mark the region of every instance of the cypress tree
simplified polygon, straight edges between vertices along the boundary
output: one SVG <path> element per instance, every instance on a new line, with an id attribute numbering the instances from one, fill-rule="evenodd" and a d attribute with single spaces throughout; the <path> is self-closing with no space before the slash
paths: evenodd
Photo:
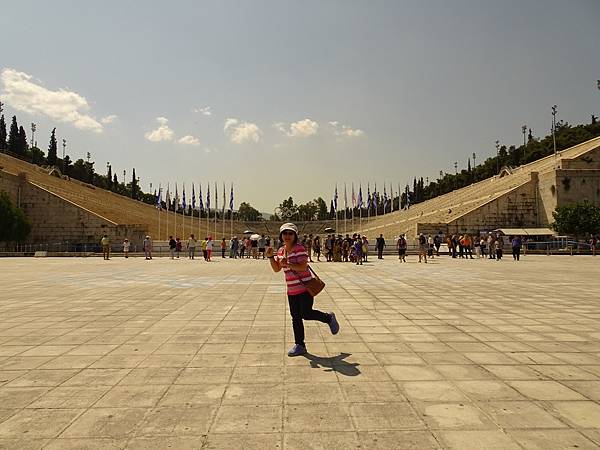
<path id="1" fill-rule="evenodd" d="M 7 137 L 6 124 L 5 120 L 4 115 L 0 115 L 0 152 L 6 152 L 7 148 L 7 143 L 6 141 Z"/>
<path id="2" fill-rule="evenodd" d="M 133 199 L 137 199 L 137 190 L 138 190 L 136 174 L 135 169 L 134 167 L 132 172 L 131 191 L 131 195 Z"/>
<path id="3" fill-rule="evenodd" d="M 26 133 L 23 127 L 21 125 L 19 128 L 18 150 L 18 154 L 24 156 L 27 154 L 27 151 L 29 147 L 28 145 Z"/>
<path id="4" fill-rule="evenodd" d="M 107 179 L 107 183 L 109 190 L 112 190 L 112 183 L 113 179 L 112 174 L 112 168 L 110 164 L 108 167 Z"/>
<path id="5" fill-rule="evenodd" d="M 119 184 L 116 172 L 113 176 L 113 187 L 116 191 L 118 188 Z"/>
<path id="6" fill-rule="evenodd" d="M 54 166 L 57 162 L 57 140 L 56 142 L 55 132 L 56 128 L 54 128 L 51 133 L 50 141 L 48 150 L 48 154 L 47 159 L 48 165 Z"/>
<path id="7" fill-rule="evenodd" d="M 11 124 L 10 129 L 8 140 L 8 151 L 14 154 L 18 154 L 19 142 L 19 130 L 17 124 L 16 116 L 13 116 Z"/>

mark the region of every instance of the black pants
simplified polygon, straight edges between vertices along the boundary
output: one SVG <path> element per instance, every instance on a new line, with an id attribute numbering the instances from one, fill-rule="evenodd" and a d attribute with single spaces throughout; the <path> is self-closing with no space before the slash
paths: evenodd
<path id="1" fill-rule="evenodd" d="M 306 291 L 304 293 L 296 295 L 288 295 L 288 300 L 294 333 L 295 343 L 301 345 L 305 345 L 304 339 L 305 337 L 303 320 L 316 320 L 325 323 L 329 323 L 331 318 L 329 314 L 316 310 L 312 309 L 314 300 Z"/>
<path id="2" fill-rule="evenodd" d="M 378 259 L 382 259 L 383 257 L 383 248 L 379 248 L 377 249 L 378 255 Z"/>
<path id="3" fill-rule="evenodd" d="M 513 259 L 517 260 L 518 262 L 520 259 L 520 257 L 521 247 L 513 247 L 512 249 Z"/>

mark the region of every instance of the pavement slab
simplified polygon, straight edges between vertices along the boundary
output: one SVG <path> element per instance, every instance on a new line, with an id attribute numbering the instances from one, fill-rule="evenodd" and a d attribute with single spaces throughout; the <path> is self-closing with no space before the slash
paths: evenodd
<path id="1" fill-rule="evenodd" d="M 0 272 L 7 281 L 0 291 L 0 448 L 89 449 L 366 449 L 498 449 L 599 448 L 600 438 L 600 258 L 525 255 L 520 262 L 435 258 L 424 265 L 412 260 L 402 264 L 390 256 L 358 266 L 344 263 L 313 263 L 327 287 L 315 300 L 315 308 L 335 312 L 342 330 L 333 337 L 327 325 L 305 322 L 308 355 L 292 358 L 285 354 L 294 342 L 282 275 L 272 273 L 266 261 L 217 259 L 209 264 L 201 260 L 68 258 L 0 259 Z"/>

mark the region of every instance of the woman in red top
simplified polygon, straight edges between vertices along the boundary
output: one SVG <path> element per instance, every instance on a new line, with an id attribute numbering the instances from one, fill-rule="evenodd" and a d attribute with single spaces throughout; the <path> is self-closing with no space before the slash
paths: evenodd
<path id="1" fill-rule="evenodd" d="M 303 283 L 309 281 L 312 276 L 308 268 L 308 254 L 304 246 L 298 243 L 298 229 L 293 223 L 285 223 L 280 228 L 280 239 L 285 244 L 277 251 L 277 255 L 273 255 L 273 248 L 268 248 L 266 254 L 269 259 L 273 271 L 278 272 L 284 270 L 287 287 L 288 302 L 291 315 L 295 341 L 295 345 L 288 351 L 288 356 L 296 356 L 306 354 L 307 352 L 304 340 L 305 336 L 304 331 L 303 320 L 316 320 L 328 324 L 333 335 L 339 332 L 339 325 L 333 312 L 327 313 L 312 309 L 314 300 L 307 290 Z"/>

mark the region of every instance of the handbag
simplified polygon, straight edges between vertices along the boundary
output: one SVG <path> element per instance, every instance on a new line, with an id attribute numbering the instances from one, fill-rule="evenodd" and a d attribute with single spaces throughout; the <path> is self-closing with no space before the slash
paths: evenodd
<path id="1" fill-rule="evenodd" d="M 307 266 L 309 270 L 314 276 L 308 281 L 303 281 L 298 273 L 294 271 L 297 274 L 300 281 L 306 288 L 310 296 L 314 298 L 325 288 L 325 284 L 318 276 L 310 266 Z"/>

